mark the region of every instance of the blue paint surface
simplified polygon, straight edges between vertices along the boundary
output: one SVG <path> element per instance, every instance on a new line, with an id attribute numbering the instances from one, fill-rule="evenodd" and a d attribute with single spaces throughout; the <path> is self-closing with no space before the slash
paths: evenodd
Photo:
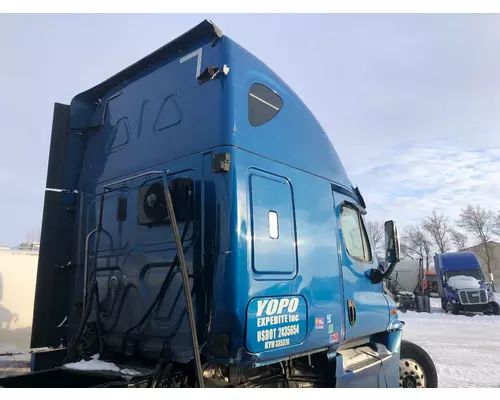
<path id="1" fill-rule="evenodd" d="M 290 183 L 286 178 L 274 175 L 257 170 L 251 169 L 248 174 L 249 179 L 248 186 L 251 205 L 250 219 L 252 226 L 252 268 L 256 279 L 291 279 L 295 276 L 297 268 L 296 230 L 292 188 Z M 278 237 L 273 239 L 270 235 L 269 212 L 276 213 L 277 219 Z"/>
<path id="2" fill-rule="evenodd" d="M 442 272 L 451 271 L 472 271 L 481 269 L 480 264 L 477 257 L 473 252 L 467 251 L 460 251 L 462 252 L 446 253 L 436 254 L 434 258 L 436 262 L 437 260 L 438 267 Z"/>

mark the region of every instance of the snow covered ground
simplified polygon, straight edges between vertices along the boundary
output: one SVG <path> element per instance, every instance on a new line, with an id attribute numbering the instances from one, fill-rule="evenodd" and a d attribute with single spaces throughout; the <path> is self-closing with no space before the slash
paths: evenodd
<path id="1" fill-rule="evenodd" d="M 432 314 L 411 312 L 401 313 L 400 317 L 406 324 L 404 330 L 404 339 L 409 340 L 417 344 L 427 351 L 436 364 L 438 375 L 439 387 L 458 388 L 477 387 L 500 388 L 500 316 L 467 316 L 446 314 L 442 311 L 439 299 L 431 299 Z"/>
<path id="2" fill-rule="evenodd" d="M 500 388 L 500 316 L 455 316 L 442 312 L 439 299 L 431 299 L 432 314 L 411 312 L 401 313 L 401 318 L 406 324 L 404 330 L 404 338 L 416 343 L 426 350 L 434 361 L 437 367 L 439 383 L 439 387 L 444 388 L 484 387 L 491 388 Z M 7 356 L 0 356 L 0 376 L 7 373 L 17 373 L 24 372 L 28 366 L 29 357 L 25 352 L 23 355 Z M 0 343 L 0 355 L 2 349 Z"/>
<path id="3" fill-rule="evenodd" d="M 0 377 L 11 375 L 15 375 L 29 372 L 30 354 L 26 352 L 20 354 L 4 353 L 0 352 Z"/>

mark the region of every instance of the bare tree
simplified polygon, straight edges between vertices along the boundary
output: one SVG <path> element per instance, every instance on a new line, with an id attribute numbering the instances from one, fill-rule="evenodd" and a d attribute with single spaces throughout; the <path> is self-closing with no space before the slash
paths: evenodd
<path id="1" fill-rule="evenodd" d="M 496 215 L 494 223 L 494 233 L 499 236 L 500 236 L 500 212 Z"/>
<path id="2" fill-rule="evenodd" d="M 455 229 L 451 228 L 450 231 L 451 242 L 456 246 L 457 251 L 464 251 L 467 245 L 467 236 L 461 232 Z"/>
<path id="3" fill-rule="evenodd" d="M 427 272 L 429 269 L 431 256 L 432 244 L 425 231 L 420 226 L 416 225 L 407 228 L 404 232 L 400 246 L 402 255 L 405 258 L 409 258 L 413 260 L 422 259 L 425 264 Z"/>
<path id="4" fill-rule="evenodd" d="M 372 240 L 374 247 L 374 251 L 378 254 L 384 245 L 385 235 L 385 227 L 383 222 L 379 221 L 367 221 L 366 228 L 368 234 Z"/>
<path id="5" fill-rule="evenodd" d="M 482 208 L 477 204 L 474 208 L 471 204 L 462 209 L 458 220 L 457 225 L 462 228 L 471 233 L 479 243 L 480 249 L 477 255 L 483 260 L 486 265 L 493 288 L 495 289 L 492 270 L 492 254 L 488 246 L 488 242 L 492 239 L 496 226 L 496 217 L 492 210 Z"/>
<path id="6" fill-rule="evenodd" d="M 438 249 L 440 253 L 444 253 L 450 250 L 450 242 L 449 238 L 450 232 L 450 224 L 447 217 L 444 216 L 444 214 L 438 215 L 434 210 L 431 216 L 425 218 L 422 222 L 422 227 L 431 237 Z"/>

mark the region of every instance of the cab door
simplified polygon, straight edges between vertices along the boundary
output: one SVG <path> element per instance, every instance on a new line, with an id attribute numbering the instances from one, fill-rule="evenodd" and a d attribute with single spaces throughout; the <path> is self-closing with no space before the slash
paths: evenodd
<path id="1" fill-rule="evenodd" d="M 388 303 L 383 291 L 383 283 L 373 284 L 365 273 L 373 268 L 378 268 L 378 263 L 366 231 L 364 217 L 365 211 L 351 197 L 333 190 L 333 194 L 338 225 L 339 249 L 341 264 L 344 296 L 345 340 L 355 339 L 386 330 L 390 320 Z"/>

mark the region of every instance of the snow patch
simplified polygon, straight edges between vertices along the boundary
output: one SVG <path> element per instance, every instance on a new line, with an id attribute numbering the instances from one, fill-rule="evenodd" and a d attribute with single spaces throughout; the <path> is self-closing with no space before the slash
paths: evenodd
<path id="1" fill-rule="evenodd" d="M 471 289 L 478 289 L 480 288 L 480 284 L 476 278 L 470 276 L 458 275 L 459 276 L 455 276 L 448 279 L 448 283 L 452 288 L 456 290 Z"/>
<path id="2" fill-rule="evenodd" d="M 80 370 L 85 371 L 107 371 L 120 372 L 120 368 L 113 363 L 106 362 L 96 359 L 92 359 L 87 361 L 83 360 L 78 362 L 65 364 L 64 367 L 68 369 Z"/>
<path id="3" fill-rule="evenodd" d="M 122 374 L 127 375 L 136 376 L 141 374 L 140 372 L 130 369 L 122 369 L 121 372 Z"/>
<path id="4" fill-rule="evenodd" d="M 6 361 L 17 362 L 24 362 L 29 363 L 32 356 L 28 353 L 18 353 L 14 354 L 8 353 L 4 353 L 6 354 L 0 354 L 0 362 Z"/>
<path id="5" fill-rule="evenodd" d="M 421 346 L 430 356 L 436 365 L 440 388 L 472 388 L 476 387 L 495 388 L 500 387 L 500 358 L 500 316 L 491 316 L 477 315 L 472 317 L 463 315 L 454 315 L 445 313 L 441 308 L 440 298 L 431 299 L 432 314 L 411 312 L 401 313 L 400 317 L 406 324 L 403 330 L 403 339 L 411 341 Z"/>
<path id="6" fill-rule="evenodd" d="M 94 354 L 89 361 L 83 360 L 78 362 L 65 364 L 63 367 L 70 369 L 85 371 L 107 371 L 118 372 L 124 375 L 129 375 L 134 376 L 142 374 L 137 371 L 127 368 L 123 369 L 119 368 L 116 364 L 99 360 L 99 354 Z"/>

